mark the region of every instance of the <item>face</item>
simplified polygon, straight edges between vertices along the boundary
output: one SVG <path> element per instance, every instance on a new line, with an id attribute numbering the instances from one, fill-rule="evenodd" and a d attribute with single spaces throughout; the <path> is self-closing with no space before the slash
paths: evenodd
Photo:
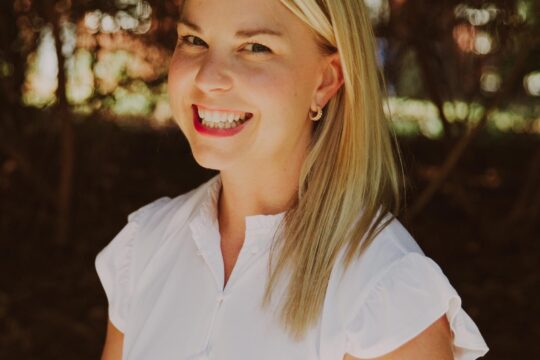
<path id="1" fill-rule="evenodd" d="M 168 92 L 174 118 L 189 142 L 194 158 L 202 167 L 220 170 L 249 168 L 260 169 L 261 164 L 285 164 L 292 154 L 305 151 L 311 137 L 313 123 L 308 116 L 313 105 L 317 89 L 320 84 L 325 62 L 309 27 L 277 0 L 186 0 L 178 27 L 179 40 L 169 68 Z M 219 136 L 208 133 L 218 129 L 204 130 L 205 126 L 193 114 L 202 113 L 196 109 L 205 111 L 201 114 L 209 120 L 222 120 L 247 113 L 249 118 L 233 135 Z M 215 118 L 207 113 L 211 110 L 223 110 L 214 113 Z M 270 31 L 257 33 L 261 29 Z"/>

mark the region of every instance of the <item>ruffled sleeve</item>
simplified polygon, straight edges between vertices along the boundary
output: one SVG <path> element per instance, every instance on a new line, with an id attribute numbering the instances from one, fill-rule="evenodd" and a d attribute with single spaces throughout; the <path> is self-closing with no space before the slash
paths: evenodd
<path id="1" fill-rule="evenodd" d="M 129 214 L 127 223 L 121 230 L 97 255 L 95 259 L 95 266 L 97 273 L 105 292 L 108 303 L 108 315 L 110 320 L 118 330 L 125 333 L 126 325 L 126 321 L 129 309 L 133 284 L 133 280 L 131 276 L 132 267 L 130 266 L 132 261 L 134 243 L 141 224 L 155 206 L 169 199 L 168 197 L 163 197 L 148 204 Z"/>
<path id="2" fill-rule="evenodd" d="M 479 358 L 487 353 L 488 348 L 479 330 L 473 321 L 463 309 L 460 297 L 440 268 L 433 260 L 419 253 L 409 253 L 389 266 L 370 289 L 365 300 L 347 325 L 347 353 L 355 357 L 364 358 L 373 358 L 389 353 L 418 335 L 444 314 L 446 314 L 453 336 L 454 360 L 470 360 Z"/>

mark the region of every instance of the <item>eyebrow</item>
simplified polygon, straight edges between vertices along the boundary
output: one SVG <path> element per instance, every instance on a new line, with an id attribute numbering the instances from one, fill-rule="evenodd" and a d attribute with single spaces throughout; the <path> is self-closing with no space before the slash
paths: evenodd
<path id="1" fill-rule="evenodd" d="M 247 38 L 252 37 L 256 35 L 268 35 L 280 37 L 284 34 L 278 31 L 266 28 L 258 28 L 256 29 L 252 29 L 240 30 L 236 32 L 235 37 Z M 196 24 L 185 18 L 179 20 L 177 24 L 182 24 L 198 32 L 202 33 L 201 28 Z"/>

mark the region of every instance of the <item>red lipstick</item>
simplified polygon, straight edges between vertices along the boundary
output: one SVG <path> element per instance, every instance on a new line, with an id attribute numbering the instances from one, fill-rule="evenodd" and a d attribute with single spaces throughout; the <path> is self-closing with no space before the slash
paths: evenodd
<path id="1" fill-rule="evenodd" d="M 232 136 L 240 132 L 250 120 L 252 118 L 246 118 L 245 122 L 234 128 L 210 128 L 203 125 L 201 119 L 198 114 L 197 107 L 194 105 L 192 105 L 193 119 L 193 123 L 195 128 L 198 133 L 205 135 L 219 137 L 225 137 Z"/>

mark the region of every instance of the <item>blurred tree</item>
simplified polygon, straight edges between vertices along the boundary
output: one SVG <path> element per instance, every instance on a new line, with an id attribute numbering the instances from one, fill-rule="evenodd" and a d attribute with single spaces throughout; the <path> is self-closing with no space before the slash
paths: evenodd
<path id="1" fill-rule="evenodd" d="M 486 125 L 488 119 L 493 112 L 513 102 L 527 101 L 527 95 L 521 85 L 526 74 L 537 69 L 540 64 L 540 3 L 530 0 L 467 1 L 389 0 L 388 21 L 382 21 L 376 27 L 377 34 L 387 40 L 389 48 L 384 69 L 390 83 L 397 84 L 408 71 L 402 65 L 411 66 L 418 69 L 419 79 L 412 78 L 408 81 L 420 80 L 421 87 L 407 86 L 400 88 L 402 95 L 427 98 L 435 105 L 442 123 L 443 140 L 447 146 L 447 158 L 440 166 L 436 175 L 408 211 L 409 221 L 422 211 L 435 193 L 451 174 L 470 143 Z M 464 100 L 468 103 L 479 103 L 484 110 L 479 114 L 471 107 L 467 108 L 461 119 L 449 119 L 449 115 L 456 113 L 455 109 L 444 106 Z M 496 68 L 491 85 L 481 81 Z M 416 94 L 406 94 L 411 87 L 417 89 Z"/>
<path id="2" fill-rule="evenodd" d="M 20 170 L 39 196 L 54 204 L 58 211 L 57 240 L 64 244 L 68 231 L 75 146 L 73 119 L 93 115 L 109 117 L 140 115 L 166 120 L 170 118 L 165 89 L 168 62 L 175 45 L 177 12 L 180 0 L 17 0 L 0 3 L 0 107 L 0 150 L 16 161 Z M 530 107 L 540 93 L 540 24 L 540 4 L 533 0 L 496 0 L 490 1 L 364 0 L 370 11 L 380 46 L 379 60 L 388 82 L 390 94 L 424 100 L 433 105 L 435 114 L 422 110 L 431 127 L 439 128 L 447 153 L 446 160 L 437 167 L 435 175 L 409 210 L 409 220 L 420 213 L 443 184 L 449 180 L 468 146 L 485 127 L 489 119 L 511 104 L 522 104 Z M 55 187 L 44 173 L 44 164 L 51 161 L 33 158 L 25 151 L 27 139 L 33 128 L 45 122 L 59 133 L 60 139 L 58 183 Z M 52 58 L 40 58 L 40 50 L 48 43 L 55 48 Z M 531 193 L 525 193 L 519 199 L 531 199 Z M 515 207 L 531 206 L 524 200 Z"/>
<path id="3" fill-rule="evenodd" d="M 120 49 L 129 50 L 143 59 L 124 84 L 117 83 L 107 92 L 94 91 L 85 101 L 101 108 L 101 101 L 107 101 L 119 85 L 129 86 L 139 84 L 133 81 L 140 77 L 149 85 L 160 86 L 166 79 L 167 61 L 175 41 L 175 10 L 178 4 L 174 1 L 156 1 L 152 2 L 127 0 L 106 1 L 102 0 L 16 0 L 15 2 L 0 2 L 0 59 L 1 73 L 0 104 L 1 108 L 0 141 L 3 152 L 15 160 L 28 181 L 32 184 L 38 195 L 55 204 L 58 211 L 58 218 L 56 242 L 60 245 L 66 244 L 70 222 L 71 196 L 75 155 L 75 137 L 73 128 L 74 108 L 67 91 L 70 76 L 67 63 L 79 47 L 89 49 L 102 56 Z M 57 127 L 60 137 L 60 169 L 57 190 L 45 181 L 38 164 L 25 153 L 25 135 L 43 114 L 23 101 L 29 63 L 39 44 L 39 37 L 47 27 L 51 27 L 57 64 L 57 84 L 54 96 L 54 105 L 46 113 L 49 126 Z M 69 24 L 78 24 L 75 36 L 77 41 L 75 47 L 69 44 Z M 97 29 L 88 29 L 85 23 L 92 14 L 98 14 Z M 98 69 L 94 61 L 90 66 L 94 71 Z M 125 29 L 118 29 L 119 23 L 125 25 Z"/>

